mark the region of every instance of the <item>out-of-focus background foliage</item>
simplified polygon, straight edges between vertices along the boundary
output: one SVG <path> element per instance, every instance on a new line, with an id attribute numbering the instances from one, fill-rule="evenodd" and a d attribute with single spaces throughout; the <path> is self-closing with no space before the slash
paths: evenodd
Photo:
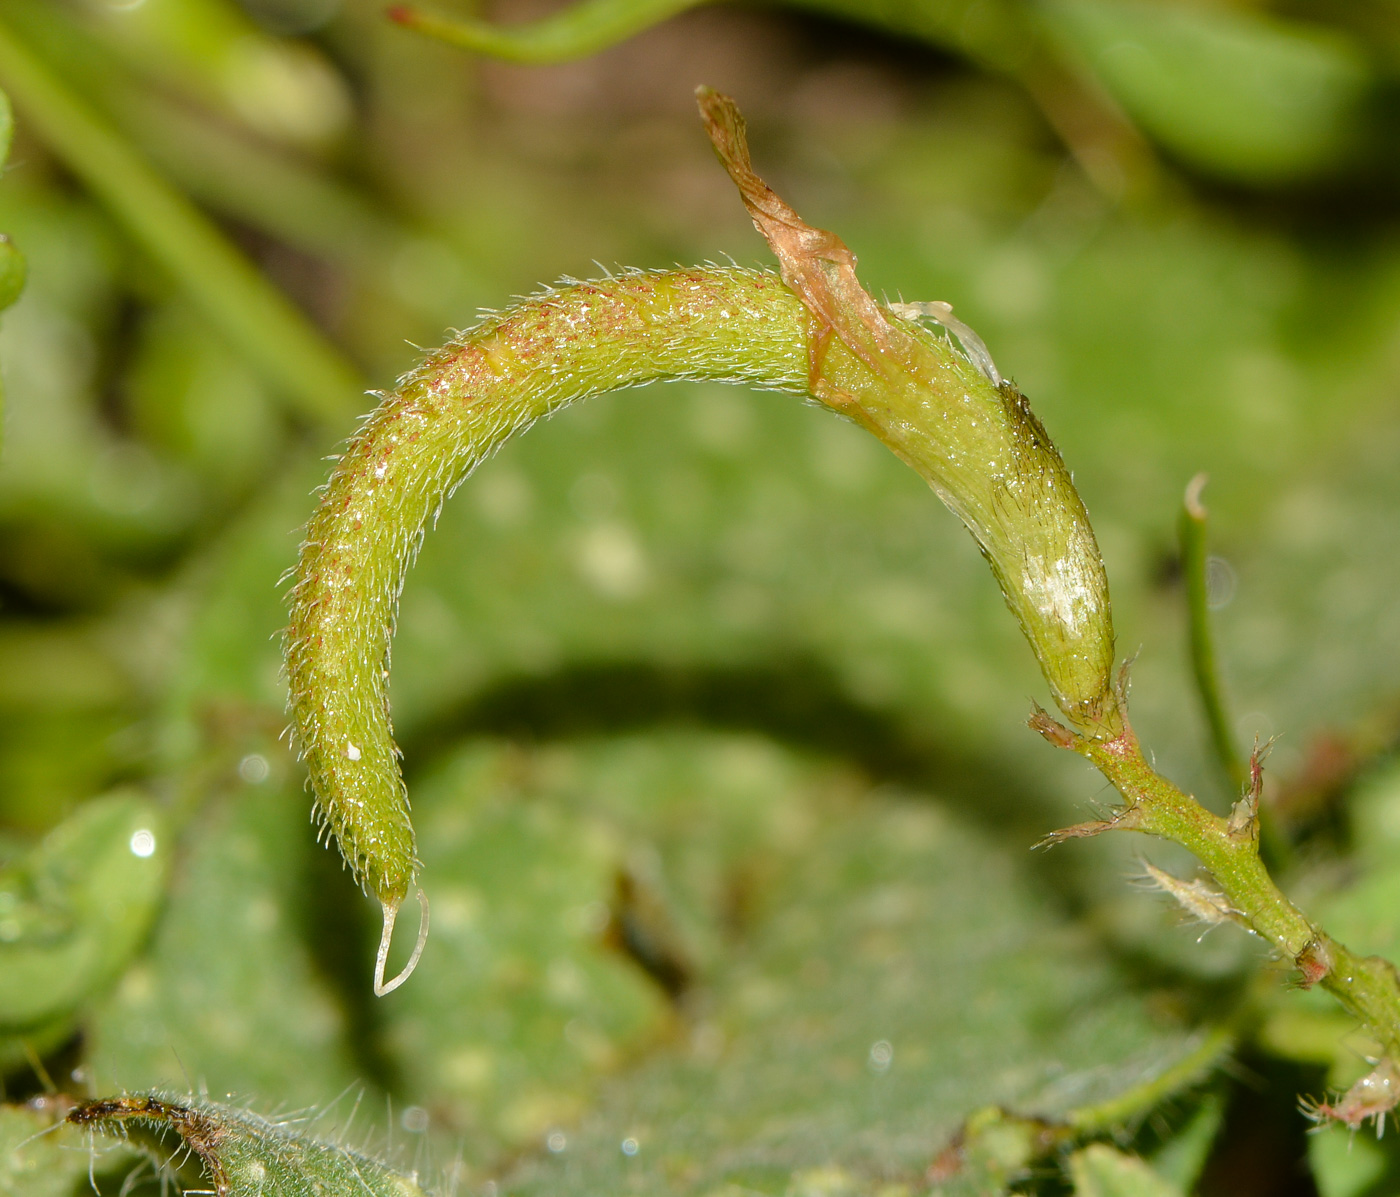
<path id="1" fill-rule="evenodd" d="M 1400 1167 L 1391 1139 L 1308 1129 L 1295 1101 L 1359 1076 L 1367 1049 L 1349 1024 L 1227 928 L 1203 940 L 1157 897 L 1127 885 L 1142 852 L 1188 876 L 1191 863 L 1140 843 L 1098 841 L 1031 855 L 1030 844 L 1110 795 L 1020 726 L 1042 683 L 970 540 L 913 475 L 852 427 L 783 397 L 677 384 L 596 400 L 537 429 L 482 468 L 443 513 L 404 594 L 392 686 L 435 925 L 419 974 L 383 1002 L 368 997 L 376 915 L 313 835 L 300 770 L 283 743 L 279 584 L 334 448 L 419 350 L 546 280 L 706 259 L 768 260 L 694 119 L 695 84 L 728 90 L 747 111 L 758 167 L 809 221 L 843 234 L 877 295 L 952 302 L 1032 400 L 1075 472 L 1106 553 L 1138 728 L 1165 773 L 1224 808 L 1188 677 L 1173 527 L 1183 485 L 1209 470 L 1217 632 L 1239 740 L 1275 737 L 1266 796 L 1285 835 L 1284 883 L 1354 948 L 1400 949 L 1400 479 L 1400 10 L 1385 0 L 826 0 L 692 9 L 594 57 L 550 67 L 491 63 L 394 27 L 375 0 L 2 0 L 0 81 L 16 103 L 17 137 L 0 188 L 0 225 L 28 257 L 29 286 L 0 324 L 5 401 L 0 483 L 0 1109 L 0 1193 L 57 1195 L 158 1190 L 158 1149 L 44 1130 L 61 1095 L 204 1092 L 364 1148 L 441 1194 L 765 1193 L 1394 1194 Z M 520 23 L 558 8 L 523 1 L 455 12 Z"/>

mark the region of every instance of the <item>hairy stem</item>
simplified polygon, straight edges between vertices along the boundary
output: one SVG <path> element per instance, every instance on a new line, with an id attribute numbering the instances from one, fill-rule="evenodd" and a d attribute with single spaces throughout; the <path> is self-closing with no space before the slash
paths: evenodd
<path id="1" fill-rule="evenodd" d="M 779 258 L 782 278 L 743 269 L 698 268 L 573 284 L 524 302 L 429 356 L 370 416 L 341 457 L 306 535 L 296 572 L 285 651 L 295 735 L 307 762 L 319 812 L 358 878 L 384 907 L 384 932 L 376 965 L 375 992 L 388 992 L 382 973 L 395 918 L 419 867 L 387 701 L 389 649 L 401 587 L 428 521 L 476 465 L 516 432 L 578 398 L 661 379 L 721 380 L 805 394 L 867 429 L 924 478 L 973 534 L 1037 658 L 1058 707 L 1083 734 L 1109 741 L 1126 729 L 1111 682 L 1114 648 L 1107 582 L 1095 537 L 1068 470 L 1020 391 L 997 372 L 980 340 L 941 303 L 922 304 L 951 321 L 972 353 L 875 301 L 856 278 L 856 258 L 838 236 L 805 223 L 752 170 L 742 117 L 731 99 L 702 87 L 696 95 L 709 138 L 757 227 Z"/>
<path id="2" fill-rule="evenodd" d="M 1070 732 L 1039 712 L 1030 725 L 1054 745 L 1069 748 L 1088 758 L 1118 790 L 1128 804 L 1108 819 L 1058 831 L 1049 841 L 1090 836 L 1109 830 L 1135 830 L 1176 843 L 1190 850 L 1209 871 L 1220 891 L 1217 910 L 1257 934 L 1299 969 L 1305 988 L 1317 984 L 1333 995 L 1376 1039 L 1389 1059 L 1400 1060 L 1400 971 L 1380 956 L 1359 956 L 1315 926 L 1277 887 L 1259 854 L 1258 786 L 1237 803 L 1229 818 L 1217 817 L 1151 768 L 1130 728 L 1115 740 L 1093 739 Z"/>
<path id="3" fill-rule="evenodd" d="M 431 355 L 371 415 L 343 453 L 305 536 L 293 592 L 286 658 L 295 728 L 322 815 L 359 879 L 382 903 L 391 922 L 418 868 L 387 702 L 388 656 L 399 592 L 429 520 L 473 469 L 515 433 L 575 400 L 656 380 L 685 379 L 736 382 L 809 396 L 865 426 L 927 479 L 976 536 L 1038 656 L 1057 703 L 1076 723 L 1108 736 L 1118 731 L 1116 707 L 1107 691 L 1113 652 L 1106 585 L 1092 532 L 1061 460 L 1014 387 L 994 384 L 948 340 L 879 308 L 854 282 L 849 253 L 835 238 L 795 223 L 782 225 L 793 238 L 815 237 L 821 249 L 782 249 L 812 277 L 795 277 L 802 295 L 771 274 L 745 269 L 699 268 L 573 284 L 526 301 Z M 844 252 L 846 273 L 824 271 L 825 257 Z"/>

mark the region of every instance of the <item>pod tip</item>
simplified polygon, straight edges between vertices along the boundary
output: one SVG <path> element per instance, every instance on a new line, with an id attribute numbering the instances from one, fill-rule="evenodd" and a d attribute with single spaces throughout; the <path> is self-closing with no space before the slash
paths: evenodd
<path id="1" fill-rule="evenodd" d="M 386 982 L 384 975 L 399 907 L 399 902 L 383 903 L 383 928 L 376 958 L 373 983 L 374 992 L 377 997 L 383 997 L 400 986 L 411 976 L 417 965 L 424 949 L 429 931 L 429 905 L 424 890 L 418 886 L 417 893 L 420 909 L 420 924 L 416 942 L 408 961 L 400 972 Z"/>

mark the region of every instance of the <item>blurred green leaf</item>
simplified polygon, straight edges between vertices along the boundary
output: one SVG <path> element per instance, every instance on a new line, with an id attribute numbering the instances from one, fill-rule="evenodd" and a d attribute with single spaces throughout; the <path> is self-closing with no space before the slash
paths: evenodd
<path id="1" fill-rule="evenodd" d="M 308 939 L 312 934 L 305 869 L 307 820 L 299 785 L 287 783 L 288 763 L 265 740 L 255 741 L 263 751 L 234 760 L 180 846 L 177 872 L 148 953 L 125 974 L 119 989 L 88 1024 L 90 1069 L 105 1087 L 136 1089 L 198 1085 L 206 1092 L 248 1099 L 275 1093 L 285 1107 L 313 1106 L 330 1100 L 363 1077 L 347 1042 L 346 1017 L 329 988 Z"/>
<path id="2" fill-rule="evenodd" d="M 1338 1125 L 1319 1128 L 1308 1140 L 1308 1163 L 1321 1197 L 1376 1197 L 1393 1191 L 1400 1180 L 1400 1154 L 1382 1140 L 1378 1140 L 1367 1130 L 1359 1130 Z"/>
<path id="3" fill-rule="evenodd" d="M 623 40 L 701 1 L 698 0 L 576 0 L 566 9 L 540 21 L 517 28 L 501 27 L 493 22 L 441 16 L 410 5 L 396 5 L 390 11 L 391 19 L 402 25 L 464 49 L 513 61 L 535 64 L 566 61 L 591 54 Z"/>
<path id="4" fill-rule="evenodd" d="M 1184 1193 L 1194 1192 L 1210 1153 L 1216 1143 L 1223 1125 L 1225 1103 L 1222 1095 L 1218 1091 L 1207 1094 L 1185 1124 L 1151 1155 L 1150 1163 L 1155 1173 Z"/>
<path id="5" fill-rule="evenodd" d="M 1144 1161 L 1103 1144 L 1095 1144 L 1071 1155 L 1069 1162 L 1069 1172 L 1074 1184 L 1075 1197 L 1182 1197 L 1182 1190 L 1165 1181 Z"/>
<path id="6" fill-rule="evenodd" d="M 352 108 L 346 84 L 325 56 L 303 41 L 274 37 L 258 27 L 240 5 L 229 0 L 147 0 L 130 7 L 115 7 L 100 0 L 79 0 L 73 5 L 114 55 L 154 78 L 270 138 L 319 148 L 335 142 L 345 131 Z"/>
<path id="7" fill-rule="evenodd" d="M 42 138 L 93 191 L 153 259 L 174 276 L 209 317 L 284 396 L 294 410 L 311 419 L 336 421 L 360 388 L 355 371 L 281 292 L 262 276 L 184 196 L 176 192 L 9 31 L 0 26 L 0 76 Z"/>
<path id="8" fill-rule="evenodd" d="M 196 473 L 199 484 L 214 503 L 231 492 L 234 496 L 265 473 L 269 456 L 276 453 L 281 431 L 273 398 L 247 363 L 178 300 L 155 309 L 142 327 L 139 346 L 134 347 L 126 386 L 133 426 L 146 442 Z"/>
<path id="9" fill-rule="evenodd" d="M 131 1175 L 141 1163 L 141 1155 L 124 1142 L 94 1142 L 90 1135 L 62 1122 L 63 1103 L 43 1098 L 25 1107 L 0 1103 L 0 1192 L 9 1197 L 72 1197 L 79 1192 L 91 1192 L 89 1177 L 116 1177 L 110 1188 L 104 1185 L 100 1192 L 116 1193 L 127 1176 Z"/>
<path id="10" fill-rule="evenodd" d="M 0 873 L 0 1030 L 16 1033 L 71 1013 L 90 1001 L 120 974 L 144 939 L 161 900 L 172 853 L 164 819 L 150 802 L 135 795 L 113 795 L 86 803 L 25 856 L 8 863 Z"/>
<path id="11" fill-rule="evenodd" d="M 140 712 L 139 690 L 97 628 L 69 624 L 59 626 L 13 621 L 0 626 L 0 805 L 0 820 L 8 829 L 42 832 L 62 820 L 78 803 L 112 784 L 140 755 L 140 736 L 134 726 Z"/>
<path id="12" fill-rule="evenodd" d="M 992 1103 L 1051 1122 L 1139 1086 L 1191 1052 L 1198 1041 L 1179 1024 L 1150 1013 L 1150 1003 L 1018 877 L 1011 858 L 926 796 L 879 789 L 755 739 L 676 735 L 557 747 L 524 759 L 510 749 L 478 750 L 417 793 L 426 859 L 422 883 L 446 905 L 445 946 L 430 946 L 415 982 L 385 1004 L 388 1048 L 402 1063 L 415 1103 L 455 1092 L 456 1106 L 430 1106 L 473 1145 L 467 1177 L 496 1176 L 484 1138 L 522 1096 L 531 1115 L 506 1131 L 535 1130 L 534 1151 L 501 1179 L 513 1191 L 588 1193 L 637 1187 L 699 1193 L 734 1184 L 767 1192 L 834 1168 L 851 1191 L 869 1192 L 890 1181 L 914 1182 L 974 1108 Z M 569 845 L 574 870 L 610 847 L 617 871 L 640 859 L 656 894 L 672 896 L 676 943 L 696 969 L 680 1003 L 682 1021 L 670 1043 L 626 1066 L 608 1012 L 610 981 L 588 957 L 588 910 L 615 899 L 605 873 L 562 873 L 547 842 Z M 589 1102 L 563 1102 L 582 1064 L 622 1068 Z M 553 1103 L 539 1101 L 533 1087 L 554 1076 Z M 515 989 L 510 1003 L 486 999 L 506 987 Z"/>
<path id="13" fill-rule="evenodd" d="M 1355 153 L 1358 117 L 1375 79 L 1364 54 L 1346 35 L 1319 25 L 1309 26 L 1263 14 L 1212 7 L 1131 0 L 1048 0 L 1044 9 L 1052 28 L 1147 132 L 1186 161 L 1222 176 L 1256 184 L 1273 185 L 1323 175 Z"/>

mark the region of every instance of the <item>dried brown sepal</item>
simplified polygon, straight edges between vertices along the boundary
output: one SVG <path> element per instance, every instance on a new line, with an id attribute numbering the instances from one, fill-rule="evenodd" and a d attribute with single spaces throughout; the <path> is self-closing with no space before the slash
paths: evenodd
<path id="1" fill-rule="evenodd" d="M 67 1114 L 66 1121 L 74 1125 L 106 1130 L 110 1124 L 132 1121 L 173 1127 L 190 1150 L 196 1154 L 204 1165 L 219 1197 L 226 1197 L 231 1191 L 230 1182 L 217 1153 L 225 1136 L 215 1119 L 196 1109 L 165 1101 L 152 1095 L 130 1095 L 89 1101 L 76 1106 Z"/>
<path id="2" fill-rule="evenodd" d="M 857 258 L 838 235 L 809 225 L 758 176 L 752 167 L 744 119 L 733 98 L 703 85 L 695 90 L 701 117 L 716 154 L 737 187 L 754 224 L 779 259 L 782 280 L 796 292 L 821 326 L 811 343 L 811 374 L 815 391 L 822 385 L 819 375 L 822 351 L 833 334 L 873 370 L 883 372 L 889 364 L 885 355 L 898 351 L 898 341 L 906 336 L 891 324 L 877 303 L 861 285 L 856 274 Z"/>
<path id="3" fill-rule="evenodd" d="M 1400 1069 L 1390 1058 L 1385 1058 L 1334 1102 L 1304 1102 L 1302 1108 L 1306 1116 L 1318 1123 L 1337 1122 L 1354 1129 L 1373 1119 L 1378 1136 L 1383 1131 L 1385 1119 L 1400 1105 Z"/>
<path id="4" fill-rule="evenodd" d="M 1330 939 L 1324 935 L 1318 935 L 1311 940 L 1295 958 L 1295 963 L 1300 975 L 1299 988 L 1308 989 L 1324 979 L 1333 971 L 1335 963 Z"/>
<path id="5" fill-rule="evenodd" d="M 1107 819 L 1087 821 L 1051 832 L 1036 844 L 1034 848 L 1047 848 L 1072 839 L 1092 838 L 1105 832 L 1115 830 L 1141 830 L 1141 809 L 1135 805 L 1120 809 Z"/>
<path id="6" fill-rule="evenodd" d="M 1144 860 L 1143 866 L 1149 880 L 1153 886 L 1169 896 L 1194 920 L 1208 926 L 1231 922 L 1247 926 L 1247 922 L 1241 912 L 1231 905 L 1225 895 L 1204 881 L 1179 879 Z"/>
<path id="7" fill-rule="evenodd" d="M 1233 838 L 1258 842 L 1260 835 L 1259 813 L 1263 787 L 1263 762 L 1271 746 L 1271 742 L 1262 744 L 1256 739 L 1249 763 L 1247 787 L 1241 798 L 1233 804 L 1227 823 L 1227 830 Z"/>
<path id="8" fill-rule="evenodd" d="M 1074 751 L 1080 751 L 1083 738 L 1051 717 L 1042 707 L 1035 703 L 1033 713 L 1027 721 L 1027 726 L 1038 734 L 1054 747 Z"/>

